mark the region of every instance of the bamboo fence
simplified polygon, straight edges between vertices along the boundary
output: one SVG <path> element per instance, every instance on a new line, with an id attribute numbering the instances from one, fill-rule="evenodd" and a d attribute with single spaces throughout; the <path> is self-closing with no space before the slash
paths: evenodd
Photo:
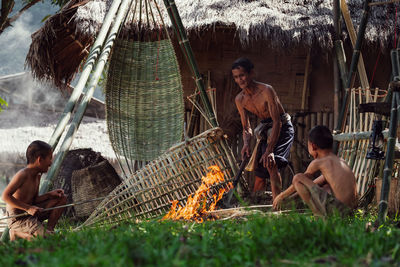
<path id="1" fill-rule="evenodd" d="M 208 167 L 215 165 L 219 166 L 225 177 L 225 181 L 214 185 L 207 196 L 208 200 L 213 200 L 212 195 L 218 192 L 222 188 L 227 188 L 227 183 L 230 182 L 237 170 L 232 152 L 227 145 L 222 129 L 218 128 L 213 128 L 195 137 L 177 145 L 171 148 L 165 153 L 155 160 L 148 164 L 125 180 L 109 194 L 107 198 L 101 202 L 96 209 L 82 225 L 83 226 L 103 225 L 108 224 L 114 225 L 128 220 L 153 218 L 164 214 L 170 209 L 172 200 L 179 200 L 179 205 L 183 206 L 186 202 L 188 197 L 194 193 L 201 183 L 201 179 L 208 171 Z"/>
<path id="2" fill-rule="evenodd" d="M 338 155 L 345 160 L 352 169 L 357 181 L 357 191 L 360 196 L 364 195 L 368 189 L 369 185 L 373 183 L 378 165 L 378 160 L 366 159 L 366 155 L 368 151 L 369 143 L 369 136 L 366 136 L 360 140 L 353 138 L 349 138 L 348 140 L 340 142 L 338 153 Z M 382 100 L 386 95 L 386 91 L 378 89 L 373 89 L 353 88 L 350 92 L 349 114 L 347 120 L 347 124 L 345 127 L 345 133 L 350 133 L 348 134 L 363 132 L 372 131 L 372 125 L 374 120 L 377 119 L 375 113 L 358 113 L 358 105 L 363 103 L 378 102 Z"/>

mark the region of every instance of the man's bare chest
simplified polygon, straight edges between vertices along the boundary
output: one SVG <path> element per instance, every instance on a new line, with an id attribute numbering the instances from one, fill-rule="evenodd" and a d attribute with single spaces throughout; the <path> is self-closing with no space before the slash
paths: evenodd
<path id="1" fill-rule="evenodd" d="M 254 114 L 259 116 L 264 115 L 262 116 L 268 115 L 268 103 L 266 100 L 256 96 L 251 96 L 253 97 L 246 97 L 243 102 L 243 107 L 250 112 Z"/>

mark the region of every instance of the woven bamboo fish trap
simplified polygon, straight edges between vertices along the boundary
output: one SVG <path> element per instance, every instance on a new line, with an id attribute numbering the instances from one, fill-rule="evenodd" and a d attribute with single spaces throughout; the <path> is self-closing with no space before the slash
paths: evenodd
<path id="1" fill-rule="evenodd" d="M 155 18 L 154 1 L 134 1 L 135 10 L 128 14 L 127 21 L 115 41 L 112 54 L 110 59 L 105 92 L 106 96 L 106 114 L 109 136 L 113 147 L 116 153 L 128 166 L 131 173 L 135 170 L 135 161 L 145 162 L 153 160 L 173 145 L 181 141 L 183 134 L 184 112 L 183 92 L 179 68 L 173 45 L 163 24 Z M 143 8 L 139 11 L 139 5 Z"/>
<path id="2" fill-rule="evenodd" d="M 232 152 L 226 144 L 223 132 L 220 128 L 213 128 L 193 138 L 179 144 L 171 148 L 164 154 L 141 169 L 124 181 L 109 194 L 107 198 L 103 200 L 82 226 L 107 225 L 112 225 L 127 221 L 134 219 L 143 219 L 152 218 L 163 215 L 170 209 L 172 200 L 178 200 L 180 205 L 185 205 L 187 198 L 195 192 L 201 183 L 201 178 L 206 175 L 208 171 L 208 167 L 215 165 L 219 166 L 225 177 L 225 181 L 214 185 L 211 189 L 207 199 L 211 202 L 213 194 L 217 193 L 220 188 L 226 188 L 237 169 Z"/>

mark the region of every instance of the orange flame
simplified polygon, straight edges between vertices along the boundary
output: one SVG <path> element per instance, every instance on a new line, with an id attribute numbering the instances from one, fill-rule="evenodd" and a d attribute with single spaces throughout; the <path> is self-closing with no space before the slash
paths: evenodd
<path id="1" fill-rule="evenodd" d="M 164 216 L 162 220 L 170 219 L 173 220 L 181 220 L 179 219 L 189 220 L 193 219 L 199 222 L 203 222 L 202 215 L 213 210 L 215 210 L 217 202 L 221 199 L 224 193 L 232 187 L 229 182 L 227 189 L 223 188 L 219 189 L 218 195 L 214 194 L 213 197 L 213 201 L 207 209 L 207 194 L 210 190 L 212 185 L 219 183 L 224 181 L 224 176 L 222 172 L 218 166 L 215 165 L 208 168 L 210 170 L 205 177 L 202 177 L 202 183 L 196 191 L 193 196 L 189 196 L 185 207 L 178 205 L 178 201 L 176 200 L 173 201 L 170 211 Z"/>

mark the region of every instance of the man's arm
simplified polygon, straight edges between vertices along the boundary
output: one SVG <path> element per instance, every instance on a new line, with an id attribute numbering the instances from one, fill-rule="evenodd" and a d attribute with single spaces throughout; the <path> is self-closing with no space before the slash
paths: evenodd
<path id="1" fill-rule="evenodd" d="M 291 186 L 290 186 L 276 197 L 273 202 L 273 206 L 276 210 L 277 209 L 281 202 L 285 199 L 291 195 L 296 192 L 296 190 L 293 184 L 293 182 Z M 319 165 L 317 160 L 313 160 L 309 165 L 306 170 L 303 174 L 304 175 L 311 180 L 312 180 L 314 175 L 319 169 Z M 323 182 L 322 179 L 325 179 L 322 175 L 313 181 L 314 183 L 319 182 Z"/>
<path id="2" fill-rule="evenodd" d="M 263 94 L 266 98 L 266 100 L 268 104 L 269 113 L 273 122 L 271 133 L 268 140 L 268 145 L 265 153 L 268 155 L 273 152 L 275 146 L 278 140 L 282 124 L 280 116 L 279 104 L 278 103 L 278 98 L 274 90 L 271 86 L 267 85 L 266 84 L 266 89 Z"/>
<path id="3" fill-rule="evenodd" d="M 21 187 L 25 178 L 25 174 L 21 171 L 20 170 L 13 178 L 7 186 L 3 192 L 2 197 L 3 200 L 9 205 L 13 208 L 15 208 L 23 210 L 27 212 L 32 215 L 36 214 L 37 212 L 41 210 L 41 208 L 25 203 L 13 197 L 13 195 L 17 190 L 17 189 Z"/>
<path id="4" fill-rule="evenodd" d="M 235 99 L 235 102 L 241 119 L 241 123 L 243 128 L 243 141 L 242 158 L 244 158 L 244 154 L 247 154 L 247 157 L 251 156 L 250 155 L 250 149 L 249 151 L 250 141 L 253 134 L 250 125 L 250 123 L 248 115 L 243 107 L 241 102 L 242 98 L 239 94 Z"/>

